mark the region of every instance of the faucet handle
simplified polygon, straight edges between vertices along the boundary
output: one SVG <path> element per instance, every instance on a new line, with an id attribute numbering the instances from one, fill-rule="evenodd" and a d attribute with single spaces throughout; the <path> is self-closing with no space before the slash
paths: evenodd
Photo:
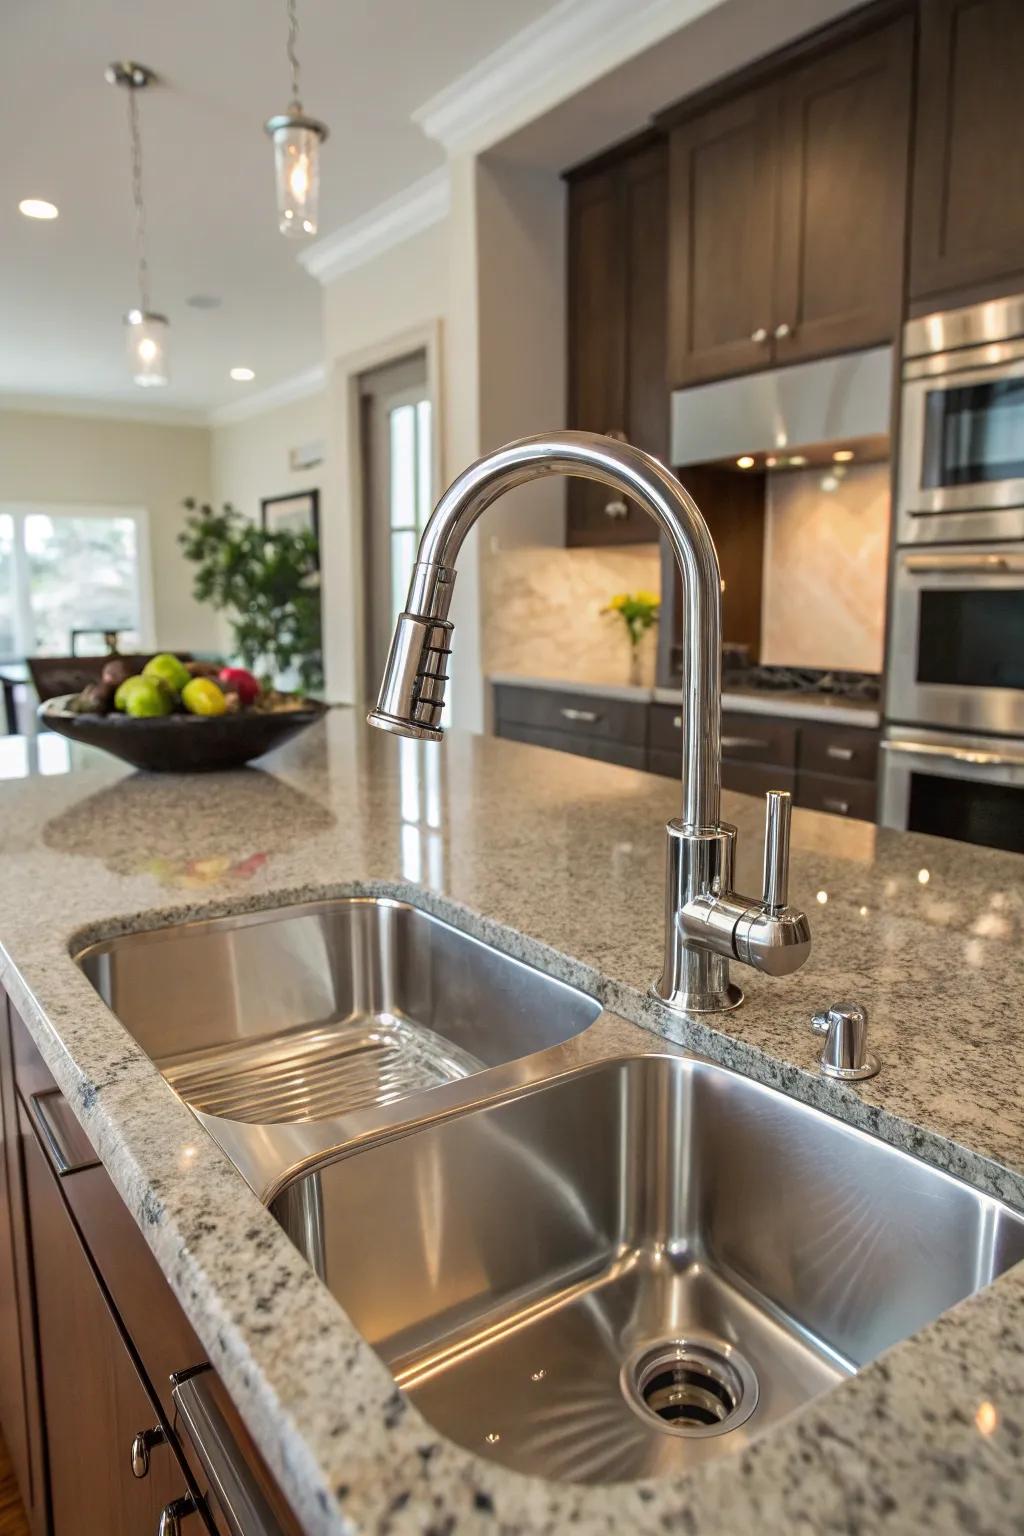
<path id="1" fill-rule="evenodd" d="M 773 790 L 767 792 L 763 876 L 763 903 L 772 913 L 786 907 L 788 897 L 789 849 L 792 806 L 791 794 L 787 791 Z"/>

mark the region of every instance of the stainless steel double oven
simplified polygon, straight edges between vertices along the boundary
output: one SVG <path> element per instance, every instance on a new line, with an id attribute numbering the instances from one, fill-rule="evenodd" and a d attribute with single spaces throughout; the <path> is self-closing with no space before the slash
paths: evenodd
<path id="1" fill-rule="evenodd" d="M 897 528 L 883 749 L 882 820 L 886 824 L 1024 852 L 1024 298 L 1020 296 L 917 319 L 905 327 Z"/>

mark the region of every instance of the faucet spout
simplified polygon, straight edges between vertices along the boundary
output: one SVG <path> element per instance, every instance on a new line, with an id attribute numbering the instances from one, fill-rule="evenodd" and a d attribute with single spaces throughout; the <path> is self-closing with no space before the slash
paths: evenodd
<path id="1" fill-rule="evenodd" d="M 783 911 L 785 876 L 761 902 L 745 903 L 748 921 L 731 912 L 731 926 L 706 907 L 727 895 L 735 906 L 746 901 L 732 894 L 733 828 L 720 823 L 721 659 L 721 584 L 717 552 L 701 512 L 679 481 L 654 458 L 626 443 L 589 433 L 568 431 L 522 439 L 483 457 L 460 474 L 439 501 L 421 537 L 405 610 L 399 615 L 376 706 L 367 719 L 377 728 L 418 739 L 439 740 L 454 625 L 449 618 L 458 555 L 466 536 L 482 513 L 505 492 L 540 477 L 563 475 L 594 479 L 638 503 L 653 519 L 668 542 L 680 571 L 683 608 L 682 714 L 682 802 L 680 819 L 669 824 L 665 968 L 653 990 L 672 1008 L 712 1012 L 735 1006 L 743 994 L 728 979 L 729 957 L 758 965 L 750 938 L 754 918 L 769 900 L 773 920 Z M 791 960 L 798 964 L 810 947 L 805 918 L 798 912 L 806 942 L 793 946 Z"/>

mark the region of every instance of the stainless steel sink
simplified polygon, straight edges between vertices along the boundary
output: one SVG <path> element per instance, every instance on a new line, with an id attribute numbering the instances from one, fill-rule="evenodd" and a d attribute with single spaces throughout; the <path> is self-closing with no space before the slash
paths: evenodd
<path id="1" fill-rule="evenodd" d="M 721 1067 L 679 1055 L 652 1054 L 602 1062 L 504 1101 L 446 1118 L 339 1159 L 287 1188 L 272 1208 L 401 1385 L 436 1429 L 480 1454 L 527 1473 L 591 1483 L 674 1473 L 737 1447 L 1024 1258 L 1024 1220 L 999 1202 L 855 1129 Z"/>
<path id="2" fill-rule="evenodd" d="M 103 999 L 260 1191 L 284 1170 L 365 1128 L 366 1113 L 555 1047 L 586 1029 L 601 1014 L 601 1005 L 585 994 L 483 943 L 410 905 L 389 899 L 345 898 L 120 936 L 86 948 L 74 957 Z"/>

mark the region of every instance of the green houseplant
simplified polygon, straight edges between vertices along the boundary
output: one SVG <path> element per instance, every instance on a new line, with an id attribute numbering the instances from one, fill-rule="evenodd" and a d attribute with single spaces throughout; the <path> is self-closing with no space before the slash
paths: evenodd
<path id="1" fill-rule="evenodd" d="M 198 565 L 193 588 L 194 598 L 228 614 L 237 655 L 248 669 L 272 678 L 295 667 L 304 690 L 319 690 L 323 681 L 319 556 L 317 542 L 312 532 L 287 530 L 268 532 L 227 502 L 218 513 L 211 505 L 189 498 L 183 503 L 189 514 L 179 542 L 187 559 Z"/>

